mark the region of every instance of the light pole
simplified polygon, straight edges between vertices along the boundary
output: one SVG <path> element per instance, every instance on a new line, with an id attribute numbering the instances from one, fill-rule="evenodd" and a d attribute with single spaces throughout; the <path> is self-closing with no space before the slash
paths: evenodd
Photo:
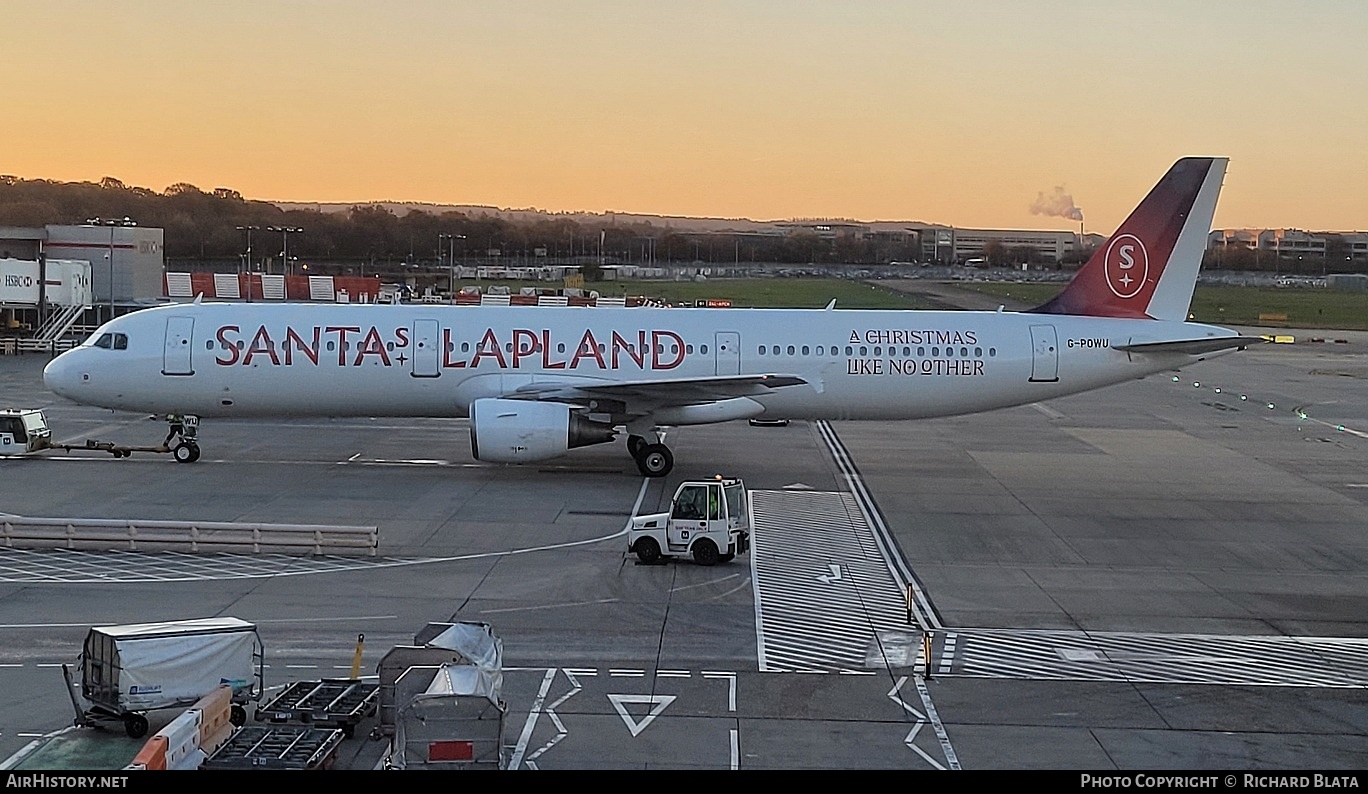
<path id="1" fill-rule="evenodd" d="M 282 275 L 289 275 L 288 238 L 289 234 L 294 233 L 301 233 L 305 230 L 299 227 L 279 226 L 269 226 L 266 230 L 282 233 Z"/>
<path id="2" fill-rule="evenodd" d="M 114 269 L 115 227 L 133 227 L 138 225 L 126 215 L 121 219 L 102 219 L 98 217 L 87 219 L 86 224 L 96 226 L 108 226 L 110 234 L 108 251 L 106 257 L 108 266 L 109 286 L 108 304 L 109 312 L 109 320 L 114 318 Z"/>
<path id="3" fill-rule="evenodd" d="M 250 274 L 251 262 L 251 232 L 260 228 L 251 224 L 246 226 L 238 226 L 234 228 L 239 231 L 245 232 L 246 242 L 244 264 L 244 270 Z"/>
<path id="4" fill-rule="evenodd" d="M 440 266 L 441 248 L 441 239 L 449 240 L 448 247 L 449 277 L 449 290 L 454 300 L 456 291 L 455 282 L 455 239 L 465 240 L 467 236 L 458 234 L 439 234 L 439 264 Z"/>

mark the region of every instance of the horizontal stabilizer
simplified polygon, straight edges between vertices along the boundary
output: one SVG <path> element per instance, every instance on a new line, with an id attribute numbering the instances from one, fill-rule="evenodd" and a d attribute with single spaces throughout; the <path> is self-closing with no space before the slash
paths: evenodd
<path id="1" fill-rule="evenodd" d="M 1167 353 L 1172 352 L 1196 355 L 1230 349 L 1242 350 L 1250 346 L 1265 344 L 1266 340 L 1259 337 L 1236 336 L 1234 337 L 1209 337 L 1197 339 L 1169 341 L 1145 342 L 1112 346 L 1117 350 L 1134 353 Z"/>

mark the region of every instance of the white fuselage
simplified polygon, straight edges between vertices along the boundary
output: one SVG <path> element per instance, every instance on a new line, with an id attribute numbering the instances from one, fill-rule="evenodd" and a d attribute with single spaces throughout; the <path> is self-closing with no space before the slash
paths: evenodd
<path id="1" fill-rule="evenodd" d="M 164 306 L 119 317 L 49 364 L 44 380 L 53 391 L 82 403 L 129 411 L 190 414 L 206 417 L 266 416 L 466 416 L 472 401 L 538 385 L 590 385 L 767 373 L 798 376 L 807 382 L 754 396 L 767 416 L 840 419 L 910 419 L 971 413 L 1073 394 L 1200 360 L 1184 353 L 1128 354 L 1115 346 L 1160 339 L 1232 335 L 1227 329 L 1183 323 L 1006 312 L 854 310 L 592 308 L 401 305 L 337 305 L 210 303 Z M 95 346 L 102 334 L 123 334 L 124 348 Z"/>

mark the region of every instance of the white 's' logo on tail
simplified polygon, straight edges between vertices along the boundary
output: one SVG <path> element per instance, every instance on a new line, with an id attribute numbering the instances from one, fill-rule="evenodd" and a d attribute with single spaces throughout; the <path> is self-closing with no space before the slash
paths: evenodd
<path id="1" fill-rule="evenodd" d="M 1148 276 L 1149 260 L 1147 251 L 1142 241 L 1133 234 L 1123 234 L 1115 238 L 1109 246 L 1104 261 L 1107 284 L 1116 296 L 1125 299 L 1133 297 L 1140 292 Z"/>

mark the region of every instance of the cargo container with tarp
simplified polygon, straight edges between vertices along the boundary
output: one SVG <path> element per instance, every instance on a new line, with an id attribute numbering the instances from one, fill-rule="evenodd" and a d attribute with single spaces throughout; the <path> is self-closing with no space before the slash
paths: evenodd
<path id="1" fill-rule="evenodd" d="M 390 751 L 383 764 L 392 769 L 505 769 L 503 746 L 506 705 L 502 699 L 502 643 L 484 623 L 431 624 L 415 641 L 423 645 L 395 647 L 381 662 L 382 691 L 387 687 L 391 711 L 382 717 L 381 732 L 392 732 Z"/>
<path id="2" fill-rule="evenodd" d="M 245 703 L 261 698 L 264 663 L 262 644 L 255 625 L 235 618 L 223 617 L 191 620 L 95 627 L 88 631 L 80 657 L 81 696 L 89 705 L 83 708 L 73 695 L 78 725 L 96 725 L 106 722 L 122 722 L 129 737 L 137 738 L 145 734 L 149 725 L 144 713 L 160 709 L 189 707 L 224 683 L 232 688 L 231 722 L 241 727 L 246 721 Z M 64 675 L 71 675 L 64 665 Z"/>

